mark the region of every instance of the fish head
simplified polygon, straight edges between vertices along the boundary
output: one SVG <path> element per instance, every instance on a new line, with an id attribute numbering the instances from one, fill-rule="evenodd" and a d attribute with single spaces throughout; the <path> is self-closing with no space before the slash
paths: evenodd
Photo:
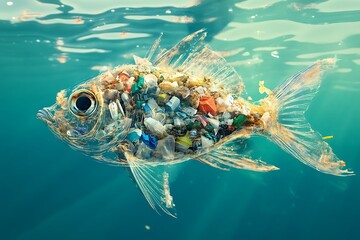
<path id="1" fill-rule="evenodd" d="M 77 86 L 71 90 L 61 90 L 56 97 L 56 103 L 49 107 L 46 107 L 38 111 L 37 118 L 45 122 L 51 131 L 59 138 L 75 149 L 86 153 L 90 155 L 100 155 L 113 147 L 125 138 L 130 127 L 131 121 L 124 112 L 120 102 L 120 98 L 114 95 L 111 101 L 103 97 L 107 91 L 98 82 L 96 78 Z M 113 107 L 110 107 L 110 102 Z"/>

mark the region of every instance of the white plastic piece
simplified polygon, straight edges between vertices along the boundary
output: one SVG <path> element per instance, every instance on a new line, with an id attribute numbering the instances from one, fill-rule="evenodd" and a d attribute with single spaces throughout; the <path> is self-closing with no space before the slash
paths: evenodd
<path id="1" fill-rule="evenodd" d="M 201 135 L 201 140 L 202 146 L 203 148 L 207 148 L 213 145 L 214 145 L 214 141 L 207 138 L 208 137 L 202 136 Z"/>
<path id="2" fill-rule="evenodd" d="M 206 119 L 211 125 L 214 129 L 218 129 L 220 124 L 219 120 L 211 118 L 206 118 Z"/>
<path id="3" fill-rule="evenodd" d="M 234 97 L 230 94 L 226 96 L 224 103 L 226 107 L 228 107 L 232 105 L 234 101 Z"/>
<path id="4" fill-rule="evenodd" d="M 183 112 L 191 116 L 193 116 L 197 113 L 197 109 L 196 109 L 192 107 L 186 107 L 182 109 Z"/>
<path id="5" fill-rule="evenodd" d="M 117 98 L 116 101 L 117 106 L 120 111 L 121 117 L 125 116 L 125 113 L 123 109 L 119 100 Z"/>
<path id="6" fill-rule="evenodd" d="M 153 134 L 157 136 L 161 137 L 165 135 L 166 135 L 166 129 L 162 123 L 152 118 L 145 118 L 144 123 L 144 124 L 149 131 Z"/>
<path id="7" fill-rule="evenodd" d="M 226 119 L 225 122 L 226 125 L 232 125 L 233 123 L 233 119 Z"/>
<path id="8" fill-rule="evenodd" d="M 250 115 L 250 110 L 248 106 L 249 105 L 243 105 L 242 108 L 242 113 L 245 115 Z"/>
<path id="9" fill-rule="evenodd" d="M 127 92 L 123 92 L 121 95 L 121 98 L 124 103 L 128 103 L 130 98 L 129 99 L 129 94 Z"/>
<path id="10" fill-rule="evenodd" d="M 183 120 L 178 117 L 175 117 L 174 120 L 174 126 L 179 127 L 186 125 L 185 124 Z"/>
<path id="11" fill-rule="evenodd" d="M 201 97 L 206 95 L 205 92 L 205 91 L 204 87 L 199 86 L 195 88 L 195 90 L 199 95 Z"/>
<path id="12" fill-rule="evenodd" d="M 270 119 L 270 115 L 269 112 L 265 112 L 262 116 L 260 120 L 263 122 L 265 128 L 266 128 Z"/>
<path id="13" fill-rule="evenodd" d="M 148 74 L 144 76 L 144 80 L 145 84 L 149 87 L 154 87 L 158 86 L 158 81 L 157 77 L 153 74 Z"/>
<path id="14" fill-rule="evenodd" d="M 113 102 L 110 102 L 108 106 L 110 111 L 111 118 L 114 120 L 117 120 L 118 118 L 118 107 L 116 103 L 112 101 Z"/>
<path id="15" fill-rule="evenodd" d="M 159 107 L 156 101 L 152 98 L 150 98 L 149 100 L 148 98 L 147 104 L 151 110 L 152 111 L 156 111 Z"/>

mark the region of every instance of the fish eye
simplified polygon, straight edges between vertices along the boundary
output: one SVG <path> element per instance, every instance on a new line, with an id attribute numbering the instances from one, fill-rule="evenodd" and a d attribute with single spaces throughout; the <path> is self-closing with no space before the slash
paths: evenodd
<path id="1" fill-rule="evenodd" d="M 96 110 L 97 106 L 97 101 L 95 95 L 91 92 L 87 90 L 81 90 L 74 92 L 70 97 L 70 102 L 69 106 L 72 113 L 77 116 L 89 116 Z"/>

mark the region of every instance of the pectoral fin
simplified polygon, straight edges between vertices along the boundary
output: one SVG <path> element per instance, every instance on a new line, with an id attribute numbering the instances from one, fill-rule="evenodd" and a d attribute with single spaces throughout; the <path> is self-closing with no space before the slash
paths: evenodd
<path id="1" fill-rule="evenodd" d="M 170 195 L 169 180 L 168 181 L 169 176 L 167 172 L 162 172 L 162 174 L 157 171 L 158 166 L 152 166 L 140 159 L 139 159 L 132 155 L 127 155 L 126 157 L 132 174 L 135 181 L 148 202 L 153 209 L 159 213 L 157 209 L 160 209 L 172 217 L 176 217 L 176 211 L 172 196 Z"/>

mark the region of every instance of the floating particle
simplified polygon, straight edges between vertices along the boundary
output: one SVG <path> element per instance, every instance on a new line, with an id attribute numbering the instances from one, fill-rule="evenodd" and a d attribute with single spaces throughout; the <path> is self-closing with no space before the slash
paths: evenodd
<path id="1" fill-rule="evenodd" d="M 73 19 L 73 23 L 78 24 L 83 24 L 85 21 L 80 17 L 75 17 L 77 18 Z"/>
<path id="2" fill-rule="evenodd" d="M 149 225 L 145 225 L 145 229 L 148 230 L 150 230 L 151 229 Z"/>
<path id="3" fill-rule="evenodd" d="M 324 140 L 332 139 L 335 137 L 331 135 L 329 136 L 325 136 L 321 139 Z"/>
<path id="4" fill-rule="evenodd" d="M 279 57 L 278 53 L 279 55 L 278 51 L 272 51 L 271 54 L 271 56 L 275 58 L 279 58 Z"/>

